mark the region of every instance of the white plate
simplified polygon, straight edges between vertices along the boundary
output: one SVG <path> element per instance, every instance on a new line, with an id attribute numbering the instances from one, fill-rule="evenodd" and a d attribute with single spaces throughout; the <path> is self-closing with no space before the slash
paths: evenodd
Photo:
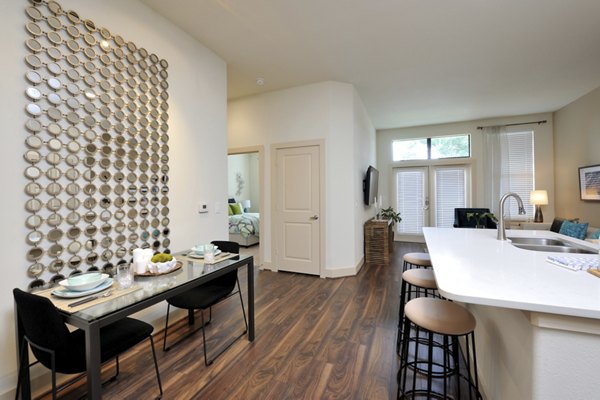
<path id="1" fill-rule="evenodd" d="M 102 291 L 110 287 L 113 282 L 113 278 L 108 278 L 105 282 L 98 286 L 92 289 L 85 291 L 74 291 L 62 289 L 56 289 L 51 292 L 55 296 L 63 298 L 73 298 L 82 297 Z"/>
<path id="2" fill-rule="evenodd" d="M 82 274 L 75 276 L 82 278 L 83 282 L 75 283 L 70 284 L 69 281 L 70 277 L 59 282 L 59 285 L 63 286 L 66 290 L 71 291 L 85 291 L 90 290 L 98 286 L 103 283 L 109 278 L 108 274 L 103 273 L 98 275 L 97 279 L 91 281 L 87 281 L 84 279 L 86 274 Z"/>
<path id="3" fill-rule="evenodd" d="M 204 251 L 204 245 L 199 245 L 191 248 L 190 251 L 196 255 L 203 255 Z M 218 251 L 218 246 L 214 246 L 214 250 L 217 251 Z"/>
<path id="4" fill-rule="evenodd" d="M 186 256 L 188 257 L 196 259 L 203 259 L 204 257 L 204 255 L 202 254 L 195 253 L 192 251 Z M 217 249 L 215 253 L 215 256 L 220 254 L 222 251 L 218 249 Z"/>

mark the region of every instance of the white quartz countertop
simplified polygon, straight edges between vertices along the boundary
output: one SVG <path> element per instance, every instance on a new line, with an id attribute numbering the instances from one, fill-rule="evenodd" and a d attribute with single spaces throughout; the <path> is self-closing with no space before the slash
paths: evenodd
<path id="1" fill-rule="evenodd" d="M 548 255 L 569 255 L 569 253 L 555 253 L 526 250 L 515 247 L 508 241 L 497 241 L 496 230 L 488 229 L 424 228 L 424 233 L 440 293 L 449 299 L 469 303 L 581 317 L 600 318 L 600 279 L 585 271 L 574 271 L 554 265 L 546 261 Z M 558 238 L 595 250 L 595 246 L 587 242 L 548 231 L 507 230 L 507 237 L 535 237 Z M 585 257 L 599 257 L 595 254 L 570 254 Z"/>

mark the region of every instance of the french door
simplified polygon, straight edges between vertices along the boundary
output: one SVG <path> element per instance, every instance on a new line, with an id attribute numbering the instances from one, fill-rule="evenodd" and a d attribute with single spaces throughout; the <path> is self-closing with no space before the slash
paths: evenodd
<path id="1" fill-rule="evenodd" d="M 394 168 L 394 202 L 396 210 L 401 213 L 402 221 L 396 225 L 396 233 L 405 241 L 422 241 L 422 228 L 427 226 L 446 227 L 452 227 L 454 220 L 454 208 L 468 207 L 470 203 L 470 169 L 468 165 L 462 164 L 458 165 L 428 166 Z"/>

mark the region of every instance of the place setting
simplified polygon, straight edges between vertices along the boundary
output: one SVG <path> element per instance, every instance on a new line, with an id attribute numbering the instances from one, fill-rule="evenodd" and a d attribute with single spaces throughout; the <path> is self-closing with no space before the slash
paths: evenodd
<path id="1" fill-rule="evenodd" d="M 56 307 L 66 312 L 73 313 L 81 310 L 113 299 L 140 289 L 140 287 L 134 285 L 133 276 L 130 272 L 131 269 L 129 264 L 123 264 L 118 266 L 117 273 L 114 280 L 109 274 L 97 272 L 91 272 L 78 274 L 65 279 L 59 282 L 60 286 L 35 293 L 39 295 L 50 299 Z"/>
<path id="2" fill-rule="evenodd" d="M 193 260 L 201 260 L 205 264 L 212 264 L 220 262 L 230 258 L 238 256 L 238 254 L 226 252 L 221 251 L 216 245 L 212 244 L 207 244 L 203 245 L 197 245 L 193 247 L 186 253 L 182 254 L 183 256 Z"/>

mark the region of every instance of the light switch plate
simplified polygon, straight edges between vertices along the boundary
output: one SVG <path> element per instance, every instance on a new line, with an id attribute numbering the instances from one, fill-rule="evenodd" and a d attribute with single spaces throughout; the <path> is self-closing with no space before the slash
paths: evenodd
<path id="1" fill-rule="evenodd" d="M 208 204 L 204 202 L 200 202 L 198 205 L 198 212 L 202 214 L 203 213 L 209 213 Z"/>

